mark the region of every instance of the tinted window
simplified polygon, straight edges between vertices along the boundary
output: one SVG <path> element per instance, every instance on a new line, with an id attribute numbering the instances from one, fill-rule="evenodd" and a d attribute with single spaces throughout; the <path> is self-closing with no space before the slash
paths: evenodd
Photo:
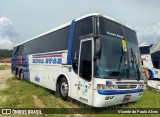
<path id="1" fill-rule="evenodd" d="M 153 60 L 152 63 L 153 61 L 153 65 L 156 69 L 160 69 L 160 60 Z"/>
<path id="2" fill-rule="evenodd" d="M 156 69 L 160 69 L 160 51 L 159 51 L 152 53 L 151 56 L 153 64 L 153 65 Z"/>
<path id="3" fill-rule="evenodd" d="M 141 55 L 146 54 L 150 54 L 150 50 L 149 46 L 145 46 L 143 47 L 139 47 Z"/>
<path id="4" fill-rule="evenodd" d="M 93 24 L 92 19 L 92 17 L 89 18 L 85 19 L 84 19 L 75 23 L 74 34 L 73 38 L 72 51 L 72 56 L 73 68 L 76 73 L 78 72 L 78 61 L 79 51 L 80 41 L 79 37 L 89 34 L 93 33 L 93 29 L 92 22 Z"/>
<path id="5" fill-rule="evenodd" d="M 22 55 L 27 55 L 31 52 L 30 51 L 29 43 L 25 43 L 24 45 L 23 43 L 23 50 Z"/>
<path id="6" fill-rule="evenodd" d="M 19 48 L 18 52 L 18 56 L 21 56 L 22 54 L 23 49 L 23 45 L 20 45 Z"/>
<path id="7" fill-rule="evenodd" d="M 133 43 L 138 44 L 136 33 L 136 32 L 130 29 L 115 22 L 114 22 L 102 17 L 100 17 L 99 20 L 99 26 L 98 24 L 99 30 L 98 29 L 99 33 L 97 34 L 103 35 L 107 35 L 107 34 L 111 36 L 114 36 L 120 38 L 126 39 L 126 41 Z"/>
<path id="8" fill-rule="evenodd" d="M 126 40 L 132 43 L 138 44 L 136 33 L 136 32 L 128 28 L 124 27 L 123 27 L 125 35 Z"/>
<path id="9" fill-rule="evenodd" d="M 122 36 L 124 37 L 123 30 L 122 31 L 122 26 L 117 23 L 114 22 L 104 18 L 100 17 L 99 20 L 99 34 L 104 35 L 108 34 L 107 33 L 107 32 Z"/>
<path id="10" fill-rule="evenodd" d="M 13 55 L 11 56 L 15 56 L 16 55 L 17 47 L 14 47 L 13 50 Z"/>
<path id="11" fill-rule="evenodd" d="M 18 56 L 20 52 L 19 51 L 20 46 L 18 46 L 14 48 L 14 51 L 13 56 Z"/>
<path id="12" fill-rule="evenodd" d="M 70 28 L 69 26 L 67 27 L 54 32 L 48 34 L 33 40 L 26 43 L 25 42 L 24 50 L 23 54 L 30 54 L 41 53 L 55 51 L 63 50 L 67 50 L 68 46 L 69 32 Z"/>
<path id="13" fill-rule="evenodd" d="M 120 77 L 120 71 L 123 71 L 123 74 L 121 74 L 121 77 L 126 77 L 127 75 L 127 63 L 124 62 L 124 63 L 121 62 L 123 56 L 123 61 L 126 61 L 127 59 L 127 55 L 126 51 L 123 51 L 122 42 L 122 40 L 118 38 L 106 35 L 105 36 L 101 36 L 101 46 L 102 44 L 101 50 L 101 54 L 100 58 L 96 59 L 95 64 L 95 75 L 96 77 L 107 78 L 107 77 L 114 78 Z"/>
<path id="14" fill-rule="evenodd" d="M 92 70 L 92 41 L 90 40 L 88 41 L 86 41 L 82 42 L 81 50 L 80 65 L 80 72 L 79 73 L 81 77 L 89 81 L 91 80 Z"/>

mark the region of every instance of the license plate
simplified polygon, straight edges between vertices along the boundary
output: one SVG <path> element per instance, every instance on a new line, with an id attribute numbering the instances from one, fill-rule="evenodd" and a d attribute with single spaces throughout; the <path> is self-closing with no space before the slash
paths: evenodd
<path id="1" fill-rule="evenodd" d="M 131 96 L 132 95 L 125 95 L 122 102 L 128 102 L 130 100 Z"/>

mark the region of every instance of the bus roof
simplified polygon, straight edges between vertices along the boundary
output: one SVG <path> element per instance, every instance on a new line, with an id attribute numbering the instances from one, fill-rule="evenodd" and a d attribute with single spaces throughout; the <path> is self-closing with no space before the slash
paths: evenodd
<path id="1" fill-rule="evenodd" d="M 15 47 L 30 41 L 40 37 L 46 35 L 50 33 L 58 30 L 62 28 L 66 27 L 70 25 L 72 21 L 70 21 L 66 23 L 57 27 L 50 30 L 41 34 L 27 40 L 22 42 L 15 45 Z M 128 26 L 123 24 L 124 23 L 119 22 L 112 18 L 104 15 L 102 15 L 98 13 L 94 13 L 86 15 L 85 15 L 74 20 L 77 21 L 78 21 L 88 17 L 95 16 L 100 16 L 110 20 L 117 23 L 122 25 L 134 31 L 134 29 Z"/>
<path id="2" fill-rule="evenodd" d="M 151 53 L 155 53 L 154 52 L 160 51 L 160 37 L 158 37 L 155 43 L 151 48 Z"/>
<path id="3" fill-rule="evenodd" d="M 146 46 L 150 47 L 150 45 L 139 45 L 139 47 L 146 47 Z"/>

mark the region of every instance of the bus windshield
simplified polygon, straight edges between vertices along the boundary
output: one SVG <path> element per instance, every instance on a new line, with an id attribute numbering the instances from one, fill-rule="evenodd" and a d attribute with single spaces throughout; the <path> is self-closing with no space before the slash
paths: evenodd
<path id="1" fill-rule="evenodd" d="M 125 60 L 126 57 L 123 52 L 122 49 L 122 39 L 119 39 L 119 38 L 106 35 L 104 36 L 100 36 L 102 37 L 101 40 L 101 54 L 100 58 L 96 59 L 96 76 L 98 77 L 102 77 L 106 78 L 109 77 L 114 78 L 120 75 L 121 71 L 121 68 L 127 69 L 127 62 L 123 64 L 122 63 L 122 56 Z M 126 75 L 128 74 L 124 74 L 122 75 Z M 113 46 L 114 45 L 116 46 Z"/>
<path id="2" fill-rule="evenodd" d="M 137 79 L 137 75 L 136 58 L 134 58 L 136 53 L 135 54 L 135 49 L 136 47 L 130 43 L 129 45 L 130 46 L 125 48 L 121 45 L 124 45 L 122 44 L 124 40 L 120 38 L 107 35 L 103 36 L 101 36 L 101 53 L 100 57 L 95 60 L 96 67 L 95 70 L 95 77 L 106 78 L 132 78 Z M 130 47 L 130 50 L 126 49 Z"/>

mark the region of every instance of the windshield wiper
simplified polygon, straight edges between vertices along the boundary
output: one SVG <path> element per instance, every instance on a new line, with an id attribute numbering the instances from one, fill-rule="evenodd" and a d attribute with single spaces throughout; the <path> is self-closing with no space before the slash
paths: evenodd
<path id="1" fill-rule="evenodd" d="M 120 49 L 122 50 L 122 54 L 120 58 L 120 63 L 119 64 L 120 70 L 119 77 L 118 76 L 117 80 L 121 80 L 121 78 L 120 78 L 123 74 L 124 70 L 124 63 L 123 63 L 125 58 L 124 51 L 123 52 L 123 47 Z"/>
<path id="2" fill-rule="evenodd" d="M 120 64 L 119 62 L 120 70 L 119 75 L 117 79 L 118 80 L 122 80 L 120 78 L 123 74 L 124 67 L 122 70 L 123 62 L 124 55 L 123 54 L 120 58 Z"/>
<path id="3" fill-rule="evenodd" d="M 140 78 L 140 73 L 139 68 L 137 63 L 136 65 L 138 77 L 137 79 L 139 82 Z"/>
<path id="4" fill-rule="evenodd" d="M 121 80 L 121 78 L 120 77 L 123 76 L 125 70 L 127 70 L 126 73 L 127 71 L 126 78 L 130 77 L 129 76 L 129 68 L 127 67 L 128 68 L 124 68 L 124 66 L 128 66 L 126 62 L 127 62 L 127 59 L 125 55 L 124 54 L 123 50 L 122 49 L 122 54 L 120 58 L 120 63 L 119 64 L 120 68 L 119 78 L 118 76 L 117 80 Z M 125 63 L 126 63 L 126 64 L 125 65 Z"/>
<path id="5" fill-rule="evenodd" d="M 135 55 L 133 54 L 133 50 L 131 46 L 131 53 L 133 58 L 133 62 L 132 63 L 136 65 L 137 76 L 138 76 L 137 80 L 140 80 L 140 73 L 137 61 Z"/>

